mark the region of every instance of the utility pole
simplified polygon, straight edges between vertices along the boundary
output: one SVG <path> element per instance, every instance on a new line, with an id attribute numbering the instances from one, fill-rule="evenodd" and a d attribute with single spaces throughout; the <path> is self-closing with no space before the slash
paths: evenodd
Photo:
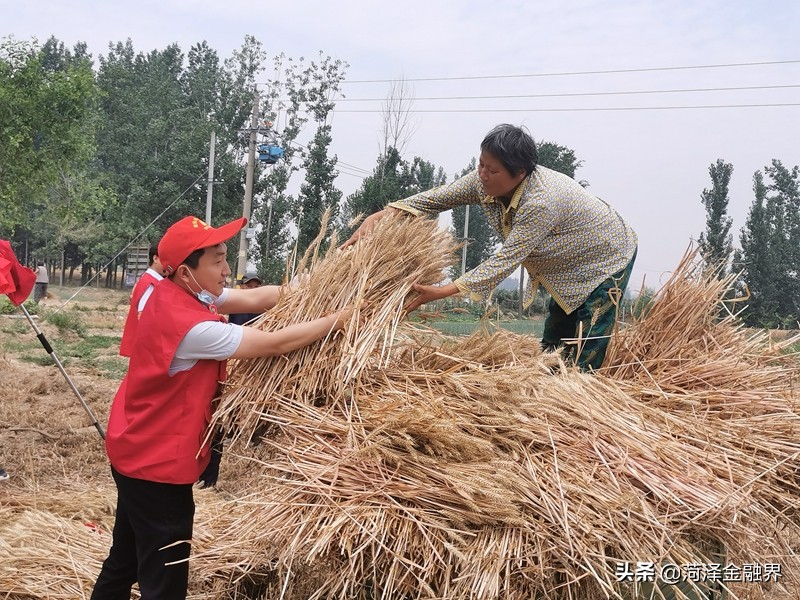
<path id="1" fill-rule="evenodd" d="M 463 277 L 466 272 L 466 260 L 467 256 L 468 236 L 469 224 L 470 206 L 468 203 L 465 207 L 464 232 L 463 236 L 464 240 L 464 245 L 462 249 L 461 277 Z"/>
<path id="2" fill-rule="evenodd" d="M 215 148 L 215 141 L 216 137 L 214 132 L 212 130 L 210 140 L 209 165 L 208 170 L 206 208 L 205 217 L 205 222 L 211 225 L 212 190 L 213 192 L 214 174 Z"/>
<path id="3" fill-rule="evenodd" d="M 524 293 L 524 284 L 525 268 L 523 264 L 520 267 L 519 292 L 518 318 L 522 319 L 523 315 Z"/>
<path id="4" fill-rule="evenodd" d="M 250 217 L 252 202 L 256 146 L 258 130 L 259 96 L 257 90 L 254 94 L 253 112 L 251 116 L 248 161 L 246 175 L 246 183 L 243 210 L 242 216 L 248 220 L 247 227 L 241 231 L 237 268 L 236 283 L 238 284 L 244 276 L 247 260 L 247 249 L 248 243 L 247 232 L 251 228 Z"/>
<path id="5" fill-rule="evenodd" d="M 268 211 L 268 216 L 266 230 L 266 236 L 264 255 L 266 259 L 269 256 L 270 238 L 273 201 L 270 201 Z"/>

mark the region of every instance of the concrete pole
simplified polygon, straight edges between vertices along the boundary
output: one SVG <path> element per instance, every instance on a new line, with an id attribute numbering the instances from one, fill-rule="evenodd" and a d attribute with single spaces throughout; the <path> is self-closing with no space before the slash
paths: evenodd
<path id="1" fill-rule="evenodd" d="M 466 262 L 468 242 L 469 221 L 470 211 L 470 206 L 468 203 L 465 208 L 464 232 L 463 236 L 464 240 L 464 245 L 462 249 L 462 253 L 461 276 L 463 276 L 466 272 Z"/>
<path id="2" fill-rule="evenodd" d="M 257 90 L 254 95 L 253 111 L 251 116 L 248 161 L 246 175 L 246 184 L 242 216 L 248 219 L 247 227 L 241 231 L 236 276 L 236 285 L 240 283 L 245 274 L 247 259 L 247 245 L 248 247 L 247 230 L 251 227 L 250 216 L 252 201 L 255 160 L 255 156 L 257 136 L 257 123 L 259 108 L 259 96 Z"/>
<path id="3" fill-rule="evenodd" d="M 271 224 L 272 214 L 273 202 L 270 202 L 268 210 L 268 217 L 266 229 L 266 235 L 265 248 L 264 253 L 265 259 L 268 258 L 269 253 Z"/>
<path id="4" fill-rule="evenodd" d="M 209 165 L 208 171 L 206 207 L 205 218 L 205 222 L 211 225 L 211 218 L 212 198 L 214 178 L 215 145 L 216 135 L 212 130 L 210 140 Z"/>

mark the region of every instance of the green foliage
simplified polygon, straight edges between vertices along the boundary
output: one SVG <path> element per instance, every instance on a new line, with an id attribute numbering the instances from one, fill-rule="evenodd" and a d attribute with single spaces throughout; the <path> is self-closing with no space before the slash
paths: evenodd
<path id="1" fill-rule="evenodd" d="M 712 183 L 711 189 L 704 189 L 701 198 L 706 211 L 706 229 L 700 236 L 699 240 L 700 252 L 707 264 L 712 268 L 722 267 L 717 274 L 720 279 L 725 276 L 726 269 L 722 266 L 727 264 L 732 255 L 732 236 L 730 232 L 733 220 L 727 215 L 729 186 L 733 168 L 731 164 L 719 159 L 709 167 L 709 173 Z"/>
<path id="2" fill-rule="evenodd" d="M 217 138 L 212 219 L 214 224 L 240 216 L 247 148 L 240 131 L 249 121 L 257 81 L 262 81 L 267 58 L 260 41 L 248 35 L 239 49 L 223 62 L 206 42 L 193 45 L 185 54 L 177 44 L 145 53 L 136 51 L 131 40 L 111 44 L 106 54 L 98 57 L 96 75 L 83 43 L 71 52 L 53 37 L 40 49 L 35 42 L 4 41 L 0 47 L 0 107 L 0 152 L 0 233 L 29 248 L 32 255 L 71 270 L 83 267 L 84 281 L 135 238 L 156 241 L 168 225 L 186 214 L 205 214 L 205 172 L 211 131 Z M 287 158 L 268 170 L 257 164 L 252 224 L 265 228 L 256 257 L 265 272 L 282 272 L 291 230 L 300 220 L 299 206 L 308 206 L 305 222 L 309 231 L 319 227 L 314 203 L 337 205 L 340 194 L 333 185 L 336 158 L 329 158 L 330 128 L 327 119 L 347 65 L 321 55 L 318 61 L 291 60 L 282 55 L 275 58 L 275 80 L 268 83 L 258 131 L 268 131 L 285 150 Z M 300 201 L 285 194 L 289 179 L 300 167 L 295 158 L 302 158 L 308 178 Z M 319 128 L 306 156 L 293 143 L 311 114 Z M 149 232 L 142 230 L 171 204 Z M 280 115 L 283 129 L 271 128 Z"/>
<path id="3" fill-rule="evenodd" d="M 61 311 L 45 313 L 45 320 L 57 327 L 60 332 L 73 332 L 82 337 L 85 335 L 85 326 L 81 317 L 76 311 Z"/>
<path id="4" fill-rule="evenodd" d="M 0 227 L 12 232 L 21 227 L 32 228 L 39 207 L 44 200 L 51 185 L 57 182 L 59 173 L 70 170 L 73 165 L 86 163 L 93 154 L 93 130 L 98 92 L 90 62 L 85 54 L 85 46 L 78 45 L 73 55 L 52 39 L 41 49 L 35 43 L 5 39 L 0 44 L 0 170 Z"/>
<path id="5" fill-rule="evenodd" d="M 513 289 L 496 289 L 493 295 L 497 305 L 504 314 L 518 314 L 520 307 L 520 299 L 519 288 Z M 548 305 L 550 300 L 550 296 L 540 288 L 537 290 L 532 303 L 528 308 L 523 310 L 523 317 L 537 315 L 544 315 L 548 313 Z"/>
<path id="6" fill-rule="evenodd" d="M 245 151 L 239 143 L 238 129 L 245 123 L 250 110 L 254 77 L 261 69 L 257 48 L 246 47 L 227 70 L 221 67 L 216 52 L 203 43 L 193 46 L 189 52 L 188 61 L 177 44 L 147 54 L 135 52 L 132 41 L 111 46 L 107 55 L 99 58 L 98 84 L 103 92 L 101 124 L 98 133 L 98 169 L 115 189 L 120 200 L 120 208 L 116 212 L 118 246 L 137 233 L 175 199 L 181 197 L 158 224 L 160 234 L 168 225 L 187 214 L 204 215 L 206 191 L 203 186 L 190 184 L 203 177 L 203 165 L 207 165 L 208 147 L 211 130 L 216 132 L 219 147 L 231 150 L 217 153 L 215 169 L 225 183 L 214 188 L 214 221 L 228 220 L 240 214 L 244 167 L 241 160 Z"/>
<path id="7" fill-rule="evenodd" d="M 320 60 L 311 62 L 305 73 L 310 85 L 303 87 L 303 97 L 317 126 L 316 132 L 308 148 L 303 165 L 305 172 L 305 181 L 301 186 L 295 211 L 298 231 L 297 246 L 297 255 L 301 256 L 319 233 L 322 215 L 327 208 L 331 210 L 331 224 L 335 220 L 341 193 L 334 185 L 334 181 L 338 174 L 336 170 L 337 156 L 328 157 L 328 149 L 332 141 L 330 124 L 328 118 L 335 105 L 332 98 L 340 92 L 340 84 L 344 80 L 347 64 L 339 60 L 333 60 L 320 54 Z"/>
<path id="8" fill-rule="evenodd" d="M 0 295 L 0 315 L 17 314 L 23 315 L 21 309 L 10 301 L 6 295 Z M 34 315 L 38 313 L 39 307 L 31 300 L 27 300 L 23 302 L 23 304 L 30 314 Z"/>
<path id="9" fill-rule="evenodd" d="M 740 237 L 741 251 L 735 255 L 734 269 L 742 272 L 742 279 L 749 292 L 748 310 L 743 314 L 748 325 L 775 328 L 795 328 L 800 316 L 800 273 L 797 266 L 800 262 L 800 168 L 796 166 L 789 171 L 779 160 L 773 160 L 771 165 L 754 174 L 754 187 L 755 197 Z"/>
<path id="10" fill-rule="evenodd" d="M 638 293 L 634 298 L 627 289 L 622 302 L 622 314 L 626 315 L 630 314 L 634 319 L 642 319 L 649 313 L 655 301 L 656 295 L 656 290 L 652 288 L 645 286 Z"/>
<path id="11" fill-rule="evenodd" d="M 26 353 L 19 356 L 20 360 L 31 363 L 41 366 L 53 366 L 54 364 L 52 359 L 49 354 L 43 352 L 41 353 L 28 354 Z"/>
<path id="12" fill-rule="evenodd" d="M 265 283 L 278 284 L 282 282 L 286 266 L 285 258 L 291 239 L 290 227 L 295 199 L 286 192 L 291 176 L 300 169 L 298 162 L 303 156 L 303 150 L 295 141 L 308 119 L 302 109 L 304 97 L 301 89 L 306 82 L 301 60 L 296 62 L 282 54 L 274 58 L 275 78 L 268 81 L 265 103 L 265 120 L 276 143 L 284 149 L 284 158 L 277 163 L 262 170 L 256 182 L 251 223 L 261 225 L 252 254 L 260 276 L 264 277 Z M 278 118 L 277 107 L 283 110 L 283 129 L 277 129 L 272 125 Z M 284 89 L 285 99 L 279 91 Z"/>
<path id="13" fill-rule="evenodd" d="M 538 158 L 538 164 L 550 169 L 560 172 L 574 179 L 577 169 L 581 166 L 583 161 L 578 160 L 573 149 L 559 145 L 553 142 L 544 141 L 537 144 Z M 587 185 L 586 182 L 580 182 L 583 186 Z"/>
<path id="14" fill-rule="evenodd" d="M 5 323 L 0 331 L 14 336 L 18 336 L 27 332 L 30 330 L 30 326 L 26 320 L 20 319 L 16 320 L 9 320 Z M 4 314 L 1 311 L 0 314 Z"/>
<path id="15" fill-rule="evenodd" d="M 0 315 L 10 314 L 14 314 L 19 311 L 18 307 L 13 304 L 6 296 L 0 294 Z"/>
<path id="16" fill-rule="evenodd" d="M 125 359 L 119 356 L 103 358 L 95 361 L 96 366 L 101 372 L 103 376 L 115 379 L 122 379 L 128 371 L 128 361 Z"/>
<path id="17" fill-rule="evenodd" d="M 65 344 L 59 350 L 59 354 L 81 359 L 88 362 L 92 362 L 97 356 L 97 350 L 105 349 L 119 344 L 120 340 L 119 336 L 104 336 L 92 335 L 83 337 L 77 342 L 69 344 Z"/>
<path id="18" fill-rule="evenodd" d="M 373 174 L 365 178 L 359 190 L 347 197 L 341 211 L 340 225 L 345 232 L 351 232 L 354 228 L 351 222 L 359 216 L 363 217 L 383 209 L 388 203 L 446 184 L 446 176 L 441 168 L 437 169 L 433 164 L 417 156 L 409 162 L 403 159 L 396 148 L 390 147 L 385 154 L 380 155 L 377 159 Z"/>

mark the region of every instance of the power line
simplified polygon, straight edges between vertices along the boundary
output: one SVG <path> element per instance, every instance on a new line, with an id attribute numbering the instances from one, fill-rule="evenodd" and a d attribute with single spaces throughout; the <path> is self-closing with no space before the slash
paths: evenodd
<path id="1" fill-rule="evenodd" d="M 95 275 L 82 286 L 71 296 L 55 309 L 54 313 L 58 313 L 84 289 L 90 285 L 100 274 L 104 270 L 106 269 L 120 256 L 153 225 L 173 206 L 187 194 L 202 179 L 207 176 L 208 168 L 204 173 L 200 175 L 157 216 L 149 223 L 145 226 L 121 249 L 103 266 L 98 269 Z"/>
<path id="2" fill-rule="evenodd" d="M 765 90 L 778 89 L 799 88 L 800 84 L 787 84 L 785 85 L 751 86 L 729 87 L 652 90 L 642 90 L 599 92 L 559 93 L 537 94 L 502 95 L 456 96 L 414 97 L 413 101 L 449 100 L 500 99 L 567 97 L 603 96 L 649 94 L 684 93 L 726 91 Z M 385 101 L 387 98 L 340 98 L 336 102 L 364 102 Z"/>
<path id="3" fill-rule="evenodd" d="M 659 110 L 706 109 L 741 108 L 788 107 L 800 106 L 800 103 L 765 103 L 761 104 L 740 104 L 718 105 L 670 106 L 638 107 L 604 107 L 582 108 L 507 108 L 485 109 L 410 109 L 409 113 L 485 113 L 508 112 L 580 112 L 603 111 L 636 111 Z M 334 110 L 339 113 L 382 113 L 382 110 L 359 109 L 349 110 Z"/>
<path id="4" fill-rule="evenodd" d="M 345 175 L 353 177 L 358 179 L 361 180 L 365 179 L 368 175 L 353 173 L 349 172 L 338 169 L 338 173 L 342 175 Z"/>
<path id="5" fill-rule="evenodd" d="M 358 172 L 362 172 L 368 175 L 372 174 L 371 171 L 362 168 L 342 161 L 337 157 L 337 165 L 341 165 L 354 171 Z M 290 143 L 294 145 L 303 149 L 308 150 L 308 147 L 293 140 Z M 348 111 L 341 111 L 344 112 L 350 112 Z"/>
<path id="6" fill-rule="evenodd" d="M 557 72 L 524 74 L 500 75 L 465 76 L 412 78 L 401 78 L 407 82 L 448 81 L 471 80 L 506 79 L 544 77 L 552 77 L 586 75 L 611 74 L 648 72 L 657 72 L 683 70 L 741 67 L 792 64 L 800 63 L 800 60 L 787 60 L 783 61 L 769 61 L 734 63 L 702 65 L 690 65 L 642 68 L 586 71 Z M 355 80 L 346 80 L 341 83 L 345 84 L 386 83 L 398 82 L 398 77 L 393 79 Z"/>

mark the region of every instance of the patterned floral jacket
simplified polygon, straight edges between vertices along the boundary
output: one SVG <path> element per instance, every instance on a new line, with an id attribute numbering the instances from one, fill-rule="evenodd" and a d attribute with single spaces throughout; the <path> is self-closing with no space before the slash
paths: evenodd
<path id="1" fill-rule="evenodd" d="M 627 265 L 637 249 L 637 236 L 631 227 L 606 203 L 590 193 L 572 178 L 538 165 L 533 173 L 521 182 L 507 206 L 500 199 L 486 196 L 476 171 L 448 184 L 388 205 L 420 216 L 432 216 L 460 205 L 481 204 L 487 218 L 503 240 L 493 256 L 455 281 L 457 288 L 476 299 L 486 299 L 496 286 L 523 264 L 531 277 L 524 298 L 524 305 L 529 307 L 540 284 L 566 312 L 570 313 L 580 306 L 600 283 Z"/>

